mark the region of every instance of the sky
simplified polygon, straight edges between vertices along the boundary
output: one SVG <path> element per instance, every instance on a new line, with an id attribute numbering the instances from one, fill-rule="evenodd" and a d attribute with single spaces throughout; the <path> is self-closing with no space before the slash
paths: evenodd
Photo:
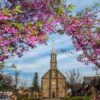
<path id="1" fill-rule="evenodd" d="M 49 70 L 50 66 L 50 56 L 52 49 L 52 42 L 54 39 L 55 43 L 55 47 L 57 55 L 57 67 L 65 76 L 66 74 L 64 73 L 68 72 L 74 68 L 79 70 L 82 76 L 91 76 L 95 75 L 95 71 L 93 71 L 92 67 L 95 65 L 89 64 L 91 65 L 86 65 L 82 63 L 77 61 L 77 57 L 81 52 L 82 51 L 76 52 L 76 51 L 72 43 L 71 37 L 69 37 L 66 35 L 51 34 L 49 37 L 49 40 L 47 41 L 47 45 L 37 45 L 37 47 L 33 49 L 31 49 L 27 52 L 24 53 L 23 57 L 19 58 L 17 57 L 11 58 L 7 60 L 6 61 L 6 66 L 8 67 L 14 64 L 17 66 L 17 69 L 20 73 L 22 80 L 27 81 L 29 86 L 30 85 L 31 85 L 33 77 L 33 74 L 38 71 L 39 77 L 40 80 L 42 76 L 43 75 Z M 88 6 L 91 7 L 93 6 L 94 2 L 99 3 L 100 3 L 100 0 L 69 0 L 68 2 L 76 5 L 76 7 L 73 13 L 75 14 L 77 12 L 82 10 L 83 9 Z M 64 53 L 66 54 L 61 53 L 61 49 L 65 49 L 67 51 L 73 52 L 74 55 L 68 54 L 70 53 Z M 13 72 L 9 69 L 4 69 L 4 72 L 7 73 L 11 73 Z"/>

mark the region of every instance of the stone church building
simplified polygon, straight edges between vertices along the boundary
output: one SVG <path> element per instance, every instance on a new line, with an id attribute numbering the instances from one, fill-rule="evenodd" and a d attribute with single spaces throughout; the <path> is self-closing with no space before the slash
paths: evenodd
<path id="1" fill-rule="evenodd" d="M 57 65 L 57 57 L 56 52 L 54 47 L 53 47 L 51 55 L 50 65 L 50 69 L 47 71 L 48 72 L 44 74 L 41 79 L 41 88 L 42 96 L 45 98 L 61 98 L 65 97 L 67 92 L 66 91 L 67 87 L 66 86 L 66 77 L 58 70 Z"/>

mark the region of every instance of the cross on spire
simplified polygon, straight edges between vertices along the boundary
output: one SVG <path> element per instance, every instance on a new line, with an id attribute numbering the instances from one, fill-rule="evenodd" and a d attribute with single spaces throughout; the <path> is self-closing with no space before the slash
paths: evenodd
<path id="1" fill-rule="evenodd" d="M 55 46 L 55 41 L 53 39 L 52 44 L 52 53 L 56 53 Z"/>

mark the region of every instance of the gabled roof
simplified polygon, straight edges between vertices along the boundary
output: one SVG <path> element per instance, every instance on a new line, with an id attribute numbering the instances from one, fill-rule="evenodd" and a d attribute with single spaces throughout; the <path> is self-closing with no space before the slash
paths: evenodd
<path id="1" fill-rule="evenodd" d="M 66 78 L 57 68 L 58 73 L 60 73 L 66 80 Z"/>
<path id="2" fill-rule="evenodd" d="M 48 70 L 42 77 L 41 79 L 45 78 L 49 78 L 49 76 L 50 70 Z M 60 74 L 61 75 L 63 79 L 67 79 L 66 78 L 57 68 L 57 73 L 59 73 L 58 76 Z M 57 77 L 60 78 L 61 78 L 61 77 Z"/>
<path id="3" fill-rule="evenodd" d="M 49 75 L 50 70 L 49 70 L 40 78 L 43 79 L 48 73 Z"/>

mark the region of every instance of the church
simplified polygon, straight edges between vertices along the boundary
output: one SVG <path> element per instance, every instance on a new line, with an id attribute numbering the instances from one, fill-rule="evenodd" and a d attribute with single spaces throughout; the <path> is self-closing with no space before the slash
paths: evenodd
<path id="1" fill-rule="evenodd" d="M 55 46 L 53 46 L 51 54 L 50 67 L 51 68 L 47 71 L 48 72 L 44 74 L 41 79 L 41 87 L 42 97 L 45 98 L 64 98 L 66 95 L 67 91 L 66 88 L 67 90 L 66 77 L 58 70 L 57 65 L 57 56 L 56 51 L 54 47 Z"/>

